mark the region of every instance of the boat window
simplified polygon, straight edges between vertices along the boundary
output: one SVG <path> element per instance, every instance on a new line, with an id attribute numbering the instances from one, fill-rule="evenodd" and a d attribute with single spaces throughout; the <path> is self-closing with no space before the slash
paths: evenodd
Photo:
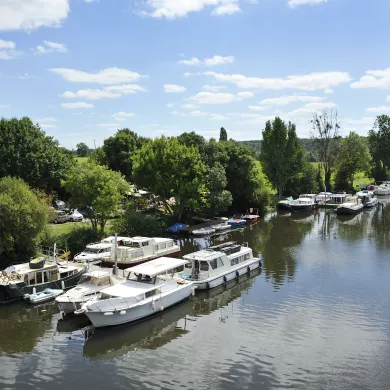
<path id="1" fill-rule="evenodd" d="M 223 267 L 224 263 L 223 264 L 222 258 L 217 258 L 217 267 Z"/>
<path id="2" fill-rule="evenodd" d="M 237 256 L 236 258 L 232 258 L 231 260 L 231 264 L 232 266 L 238 264 L 239 260 Z"/>
<path id="3" fill-rule="evenodd" d="M 250 258 L 250 254 L 248 253 L 246 253 L 244 258 L 246 259 L 244 260 L 249 260 Z"/>
<path id="4" fill-rule="evenodd" d="M 35 273 L 31 273 L 30 275 L 29 273 L 29 285 L 35 285 L 36 283 L 35 277 Z"/>
<path id="5" fill-rule="evenodd" d="M 200 270 L 203 271 L 208 271 L 209 269 L 209 264 L 205 261 L 201 261 L 200 264 Z"/>
<path id="6" fill-rule="evenodd" d="M 88 253 L 97 254 L 99 253 L 99 249 L 93 248 L 86 248 L 84 251 L 84 253 Z"/>
<path id="7" fill-rule="evenodd" d="M 58 270 L 56 269 L 52 270 L 51 271 L 51 281 L 55 281 L 58 280 Z"/>
<path id="8" fill-rule="evenodd" d="M 60 274 L 60 277 L 63 278 L 67 277 L 69 273 L 68 272 L 64 272 Z"/>
<path id="9" fill-rule="evenodd" d="M 166 248 L 166 244 L 165 243 L 161 243 L 163 244 L 160 244 L 159 248 L 160 246 L 160 249 L 165 249 Z"/>
<path id="10" fill-rule="evenodd" d="M 214 259 L 209 262 L 212 269 L 216 269 L 217 267 L 217 259 Z"/>
<path id="11" fill-rule="evenodd" d="M 149 244 L 148 240 L 147 242 L 142 242 L 142 246 L 144 247 L 149 245 Z"/>
<path id="12" fill-rule="evenodd" d="M 192 268 L 192 262 L 188 262 L 190 263 L 186 263 L 184 267 L 190 269 Z"/>
<path id="13" fill-rule="evenodd" d="M 173 246 L 173 242 L 168 242 L 167 246 L 168 244 L 168 247 L 172 247 Z"/>
<path id="14" fill-rule="evenodd" d="M 135 248 L 139 248 L 140 246 L 141 245 L 137 242 L 129 242 L 127 245 L 127 246 Z"/>
<path id="15" fill-rule="evenodd" d="M 102 286 L 106 285 L 110 283 L 110 277 L 107 275 L 108 276 L 100 277 L 97 282 L 97 286 Z"/>
<path id="16" fill-rule="evenodd" d="M 50 276 L 50 271 L 44 271 L 43 273 L 44 279 L 44 283 L 45 283 L 49 282 Z"/>
<path id="17" fill-rule="evenodd" d="M 157 294 L 157 289 L 153 290 L 152 290 L 145 293 L 145 298 L 148 298 Z"/>

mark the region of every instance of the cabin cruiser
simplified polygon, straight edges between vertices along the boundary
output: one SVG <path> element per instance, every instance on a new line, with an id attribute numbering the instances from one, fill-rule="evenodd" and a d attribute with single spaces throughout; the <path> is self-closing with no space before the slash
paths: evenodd
<path id="1" fill-rule="evenodd" d="M 320 192 L 320 193 L 316 195 L 315 200 L 317 202 L 325 202 L 329 201 L 330 197 L 333 194 L 330 192 Z"/>
<path id="2" fill-rule="evenodd" d="M 29 263 L 24 263 L 9 267 L 0 273 L 0 303 L 6 303 L 23 299 L 28 294 L 35 294 L 43 291 L 46 289 L 60 289 L 64 290 L 75 286 L 81 277 L 86 271 L 86 264 L 69 263 L 65 261 L 59 261 L 54 257 L 48 257 L 43 256 L 33 260 Z"/>
<path id="3" fill-rule="evenodd" d="M 78 254 L 74 257 L 74 261 L 79 262 L 94 263 L 98 263 L 104 261 L 112 256 L 112 251 L 113 243 L 105 242 L 100 242 L 98 243 L 88 244 L 84 250 L 84 251 Z"/>
<path id="4" fill-rule="evenodd" d="M 193 282 L 197 289 L 203 290 L 213 288 L 223 284 L 257 268 L 261 267 L 261 255 L 258 259 L 253 257 L 252 249 L 246 245 L 238 245 L 234 242 L 229 242 L 183 256 L 183 259 L 190 261 L 184 266 L 184 271 L 178 274 L 185 279 Z"/>
<path id="5" fill-rule="evenodd" d="M 289 204 L 290 209 L 294 212 L 306 211 L 310 211 L 316 208 L 315 197 L 317 196 L 314 194 L 301 194 L 298 199 L 290 201 Z"/>
<path id="6" fill-rule="evenodd" d="M 122 246 L 117 246 L 117 265 L 119 269 L 125 269 L 161 257 L 179 257 L 180 251 L 180 246 L 176 245 L 173 239 L 169 238 L 161 238 L 157 237 L 151 238 L 137 236 L 133 237 Z M 109 257 L 103 260 L 103 266 L 111 267 L 114 266 L 114 254 L 112 252 Z"/>
<path id="7" fill-rule="evenodd" d="M 101 290 L 101 294 L 83 305 L 81 309 L 74 313 L 79 314 L 85 313 L 96 328 L 123 324 L 133 322 L 162 311 L 176 304 L 189 298 L 191 294 L 194 294 L 194 287 L 193 283 L 178 276 L 175 270 L 182 267 L 187 261 L 185 260 L 162 257 L 134 267 L 133 267 L 125 282 Z"/>
<path id="8" fill-rule="evenodd" d="M 355 214 L 363 210 L 363 204 L 361 200 L 357 197 L 351 197 L 349 201 L 341 204 L 341 205 L 337 207 L 336 212 L 338 215 L 343 214 Z"/>
<path id="9" fill-rule="evenodd" d="M 377 206 L 378 202 L 378 201 L 377 197 L 374 196 L 374 192 L 373 191 L 363 190 L 364 191 L 360 191 L 355 195 L 357 195 L 359 199 L 361 199 L 364 208 L 371 208 Z"/>
<path id="10" fill-rule="evenodd" d="M 374 194 L 377 195 L 389 195 L 390 193 L 390 182 L 386 181 L 384 182 L 378 186 L 375 186 L 374 190 Z"/>
<path id="11" fill-rule="evenodd" d="M 84 274 L 81 278 L 77 286 L 71 289 L 66 293 L 60 296 L 55 299 L 61 311 L 65 313 L 72 313 L 77 310 L 81 309 L 82 304 L 83 304 L 100 294 L 101 290 L 110 286 L 124 282 L 123 278 L 116 276 L 104 271 L 92 271 Z"/>

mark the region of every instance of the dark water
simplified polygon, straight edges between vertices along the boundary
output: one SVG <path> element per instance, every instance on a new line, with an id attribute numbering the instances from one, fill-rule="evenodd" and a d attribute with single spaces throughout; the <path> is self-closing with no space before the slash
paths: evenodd
<path id="1" fill-rule="evenodd" d="M 235 240 L 248 242 L 256 254 L 263 253 L 264 270 L 242 278 L 238 283 L 202 295 L 155 318 L 137 325 L 93 332 L 82 317 L 61 319 L 57 309 L 51 305 L 36 309 L 24 305 L 0 306 L 0 389 L 169 389 L 390 389 L 390 200 L 384 199 L 382 205 L 375 210 L 365 211 L 352 218 L 338 218 L 333 211 L 321 211 L 311 215 L 275 215 L 229 237 Z M 210 244 L 205 239 L 196 239 L 182 244 L 187 252 Z"/>

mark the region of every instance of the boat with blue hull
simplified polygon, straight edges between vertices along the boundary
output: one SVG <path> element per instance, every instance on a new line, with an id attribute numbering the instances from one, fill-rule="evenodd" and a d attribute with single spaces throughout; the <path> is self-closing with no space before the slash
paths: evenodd
<path id="1" fill-rule="evenodd" d="M 33 261 L 29 263 L 24 263 L 9 267 L 5 270 L 0 272 L 0 304 L 8 303 L 24 299 L 25 295 L 30 295 L 42 292 L 47 289 L 60 289 L 65 290 L 74 287 L 78 282 L 81 277 L 87 270 L 87 264 L 71 263 L 64 261 L 58 261 L 46 258 L 45 261 Z M 37 269 L 37 263 L 41 267 Z"/>

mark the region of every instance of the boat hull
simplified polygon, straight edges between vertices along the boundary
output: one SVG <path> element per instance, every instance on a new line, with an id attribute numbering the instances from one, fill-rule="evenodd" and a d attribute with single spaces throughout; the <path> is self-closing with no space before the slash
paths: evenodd
<path id="1" fill-rule="evenodd" d="M 277 205 L 277 209 L 280 210 L 291 211 L 291 208 L 289 204 L 285 203 L 278 203 Z"/>
<path id="2" fill-rule="evenodd" d="M 354 209 L 347 207 L 346 207 L 341 206 L 336 209 L 336 213 L 339 215 L 351 215 L 356 214 L 362 211 L 363 209 L 363 207 L 358 208 Z"/>
<path id="3" fill-rule="evenodd" d="M 257 259 L 242 265 L 241 267 L 236 267 L 230 271 L 213 278 L 207 279 L 200 281 L 195 281 L 193 282 L 196 287 L 196 291 L 201 290 L 205 290 L 212 289 L 219 286 L 227 283 L 232 280 L 236 279 L 243 275 L 261 267 L 261 260 Z"/>
<path id="4" fill-rule="evenodd" d="M 94 326 L 97 328 L 121 325 L 127 323 L 131 323 L 153 315 L 179 303 L 189 298 L 193 290 L 193 284 L 189 283 L 177 289 L 173 292 L 169 292 L 156 297 L 155 299 L 149 299 L 142 303 L 125 310 L 113 310 L 110 315 L 101 311 L 86 311 L 85 313 Z"/>
<path id="5" fill-rule="evenodd" d="M 167 254 L 160 254 L 156 256 L 132 262 L 128 262 L 118 261 L 118 269 L 124 270 L 144 263 L 153 260 L 157 259 L 161 257 L 167 257 L 176 258 L 180 257 L 180 250 Z M 114 265 L 114 261 L 110 260 L 112 259 L 107 260 L 107 259 L 103 261 L 102 266 L 112 268 Z"/>
<path id="6" fill-rule="evenodd" d="M 42 292 L 47 288 L 54 289 L 62 289 L 66 290 L 76 286 L 82 275 L 87 271 L 87 267 L 83 267 L 79 272 L 63 279 L 54 282 L 50 282 L 34 286 L 26 286 L 24 282 L 22 282 L 15 284 L 4 285 L 0 285 L 0 304 L 9 303 L 19 300 L 22 300 L 26 294 L 30 294 L 30 295 L 34 293 L 34 288 L 37 293 Z"/>
<path id="7" fill-rule="evenodd" d="M 314 209 L 314 205 L 310 204 L 311 205 L 290 205 L 289 208 L 291 211 L 296 212 L 310 211 Z"/>

